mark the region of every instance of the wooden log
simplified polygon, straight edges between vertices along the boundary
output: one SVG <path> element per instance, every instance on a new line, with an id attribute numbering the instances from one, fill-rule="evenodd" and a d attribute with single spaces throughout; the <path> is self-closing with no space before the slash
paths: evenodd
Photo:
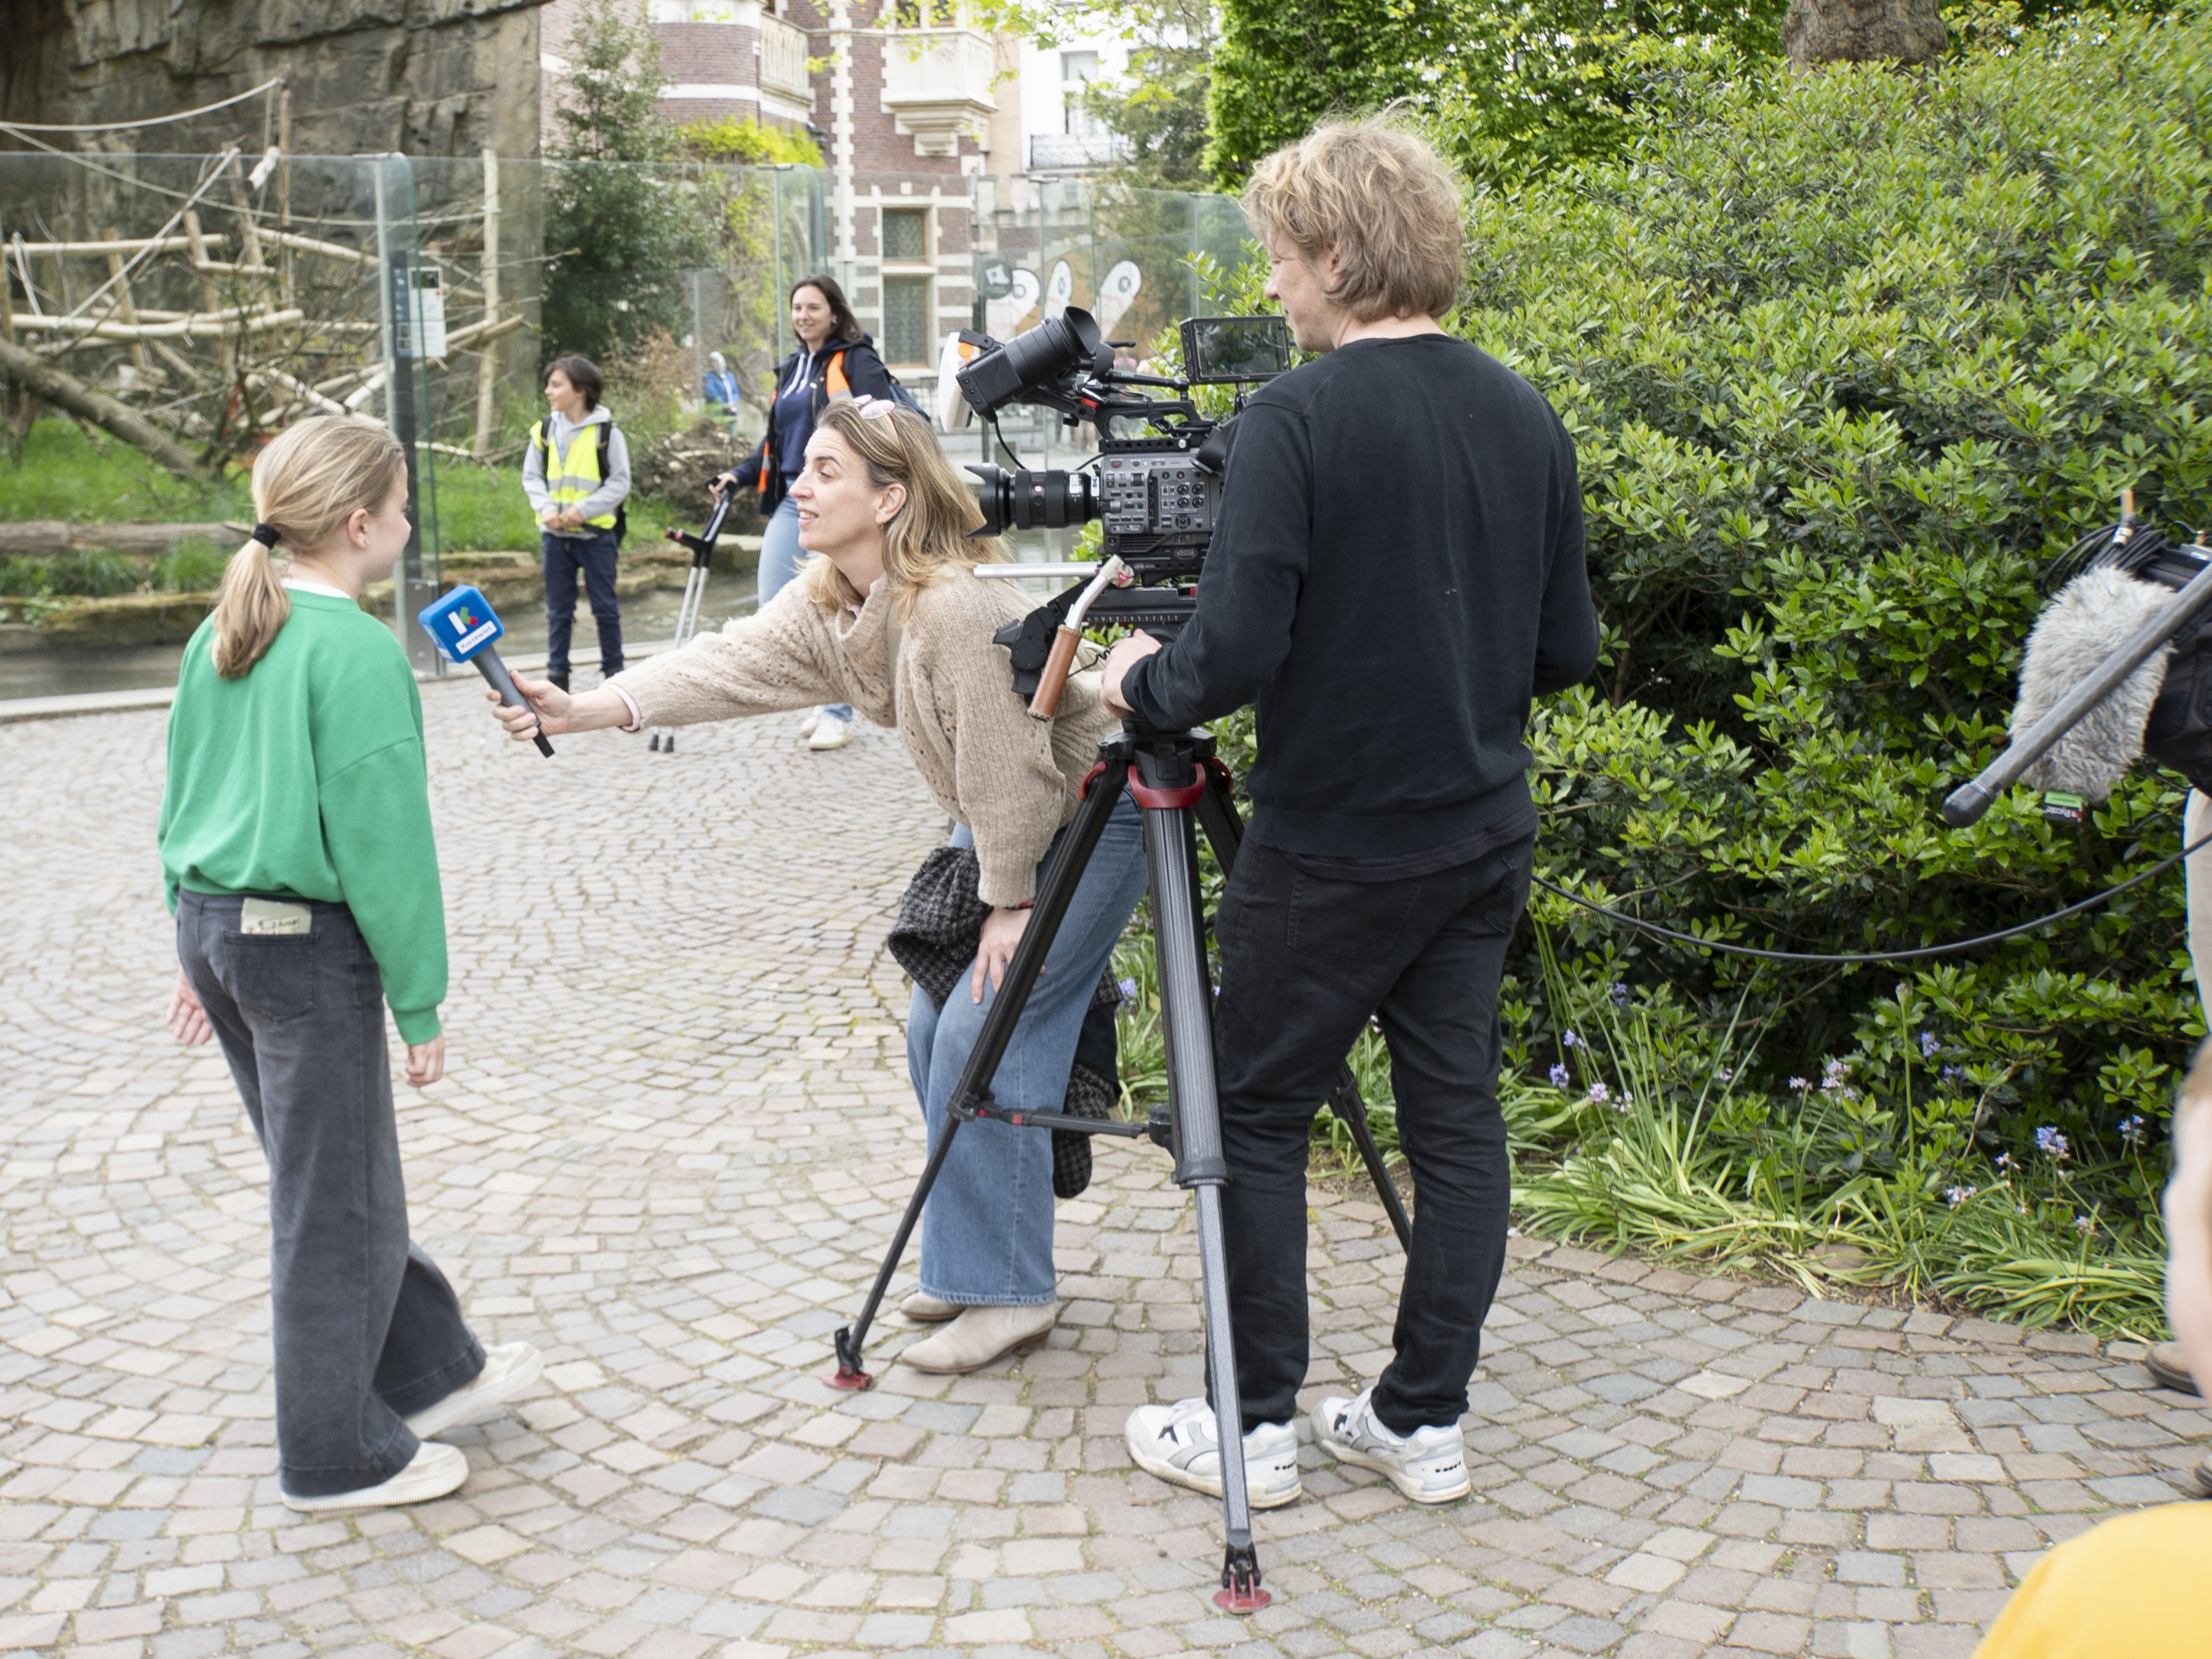
<path id="1" fill-rule="evenodd" d="M 100 548 L 126 554 L 157 556 L 168 552 L 183 541 L 198 539 L 225 544 L 242 541 L 252 526 L 228 522 L 149 522 L 85 523 L 71 521 L 33 520 L 0 523 L 0 556 L 42 556 Z"/>
<path id="2" fill-rule="evenodd" d="M 119 310 L 122 321 L 128 326 L 137 326 L 141 320 L 137 312 L 131 286 L 125 272 L 125 263 L 120 252 L 112 251 L 106 255 L 112 281 L 119 288 Z M 143 342 L 134 342 L 130 348 L 130 357 L 134 367 L 143 370 L 149 367 L 149 356 Z M 118 236 L 116 228 L 111 226 L 105 232 L 112 241 Z"/>
<path id="3" fill-rule="evenodd" d="M 188 236 L 137 239 L 120 238 L 112 228 L 106 234 L 106 240 L 94 241 L 23 243 L 25 252 L 35 255 L 67 256 L 90 256 L 136 253 L 150 248 L 160 252 L 189 249 L 191 242 Z"/>
<path id="4" fill-rule="evenodd" d="M 315 253 L 329 258 L 352 263 L 373 269 L 376 262 L 373 253 L 366 253 L 336 244 L 289 232 L 263 228 L 259 233 L 261 240 L 280 247 Z"/>
<path id="5" fill-rule="evenodd" d="M 195 313 L 177 320 L 131 325 L 110 319 L 46 317 L 23 322 L 25 331 L 68 334 L 80 340 L 121 341 L 186 337 L 227 338 L 236 331 L 259 332 L 304 320 L 304 313 L 297 307 L 272 312 L 261 306 L 230 307 L 220 312 Z"/>
<path id="6" fill-rule="evenodd" d="M 0 376 L 17 386 L 100 427 L 144 453 L 179 477 L 203 483 L 208 477 L 194 457 L 173 439 L 125 404 L 82 381 L 38 354 L 10 343 L 0 342 Z"/>

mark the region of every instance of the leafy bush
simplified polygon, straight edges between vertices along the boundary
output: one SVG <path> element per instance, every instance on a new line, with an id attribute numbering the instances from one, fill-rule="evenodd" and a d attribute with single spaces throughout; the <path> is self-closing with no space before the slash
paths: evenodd
<path id="1" fill-rule="evenodd" d="M 803 132 L 777 127 L 753 119 L 726 116 L 714 119 L 701 119 L 678 126 L 677 136 L 684 152 L 697 160 L 747 164 L 793 164 L 820 167 L 823 159 L 817 144 Z"/>
<path id="2" fill-rule="evenodd" d="M 219 586 L 234 548 L 225 548 L 211 541 L 186 541 L 152 562 L 151 585 L 159 591 L 185 592 L 210 592 Z"/>
<path id="3" fill-rule="evenodd" d="M 1474 178 L 1489 180 L 1522 179 L 1614 156 L 1642 128 L 1632 118 L 1655 70 L 1686 64 L 1723 73 L 1774 56 L 1787 0 L 1644 0 L 1625 7 L 1571 0 L 1398 0 L 1385 8 L 1354 0 L 1224 0 L 1222 44 L 1212 67 L 1209 164 L 1218 183 L 1233 189 L 1265 153 L 1304 136 L 1320 118 L 1395 104 L 1421 118 Z"/>
<path id="4" fill-rule="evenodd" d="M 2177 21 L 2027 35 L 2009 56 L 1973 56 L 1918 82 L 1879 72 L 1680 77 L 1639 123 L 1635 158 L 1565 187 L 1480 199 L 1471 232 L 1475 299 L 1458 326 L 1528 375 L 1559 406 L 1577 440 L 1607 652 L 1600 681 L 1540 710 L 1534 739 L 1546 827 L 1539 857 L 1591 896 L 1741 941 L 1802 951 L 1900 949 L 2008 927 L 2084 896 L 2176 846 L 2178 781 L 2144 769 L 2076 832 L 2045 821 L 2024 789 L 1966 833 L 1942 827 L 1933 804 L 2000 748 L 2039 562 L 2112 513 L 2124 484 L 2158 522 L 2179 530 L 2212 516 L 2212 428 L 2195 409 L 2209 370 L 2203 203 L 2212 162 L 2197 132 L 2212 24 Z M 1844 1060 L 1870 1099 L 1901 1100 L 1924 1046 L 1977 1109 L 1976 1142 L 2021 1152 L 2039 1126 L 2110 1147 L 2121 1119 L 2158 1115 L 2203 1014 L 2188 983 L 2179 871 L 2081 922 L 1914 970 L 1756 968 L 1633 937 L 1546 899 L 1534 907 L 1593 981 L 1674 988 L 1711 1033 L 1747 994 L 1767 1085 Z"/>

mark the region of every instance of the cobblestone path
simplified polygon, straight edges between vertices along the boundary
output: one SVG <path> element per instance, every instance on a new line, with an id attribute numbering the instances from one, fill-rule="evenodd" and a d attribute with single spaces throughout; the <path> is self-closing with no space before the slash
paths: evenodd
<path id="1" fill-rule="evenodd" d="M 452 1500 L 312 1522 L 280 1507 L 273 1470 L 261 1160 L 215 1051 L 180 1051 L 158 1024 L 173 962 L 151 846 L 165 717 L 128 714 L 0 730 L 0 1651 L 128 1656 L 588 1654 L 652 1659 L 929 1650 L 1142 1658 L 1188 1650 L 1295 1656 L 1773 1653 L 1964 1656 L 2037 1553 L 2111 1509 L 2170 1499 L 2210 1424 L 2182 1398 L 2153 1390 L 2132 1350 L 1820 1301 L 1518 1241 L 1468 1423 L 1476 1496 L 1437 1511 L 1309 1456 L 1306 1499 L 1259 1521 L 1273 1607 L 1246 1621 L 1215 1611 L 1216 1509 L 1130 1469 L 1120 1438 L 1127 1407 L 1199 1389 L 1193 1233 L 1159 1154 L 1104 1144 L 1093 1192 L 1059 1211 L 1064 1316 L 1048 1348 L 966 1380 L 931 1379 L 887 1362 L 912 1331 L 886 1331 L 874 1392 L 836 1395 L 818 1382 L 921 1160 L 897 1019 L 905 993 L 878 946 L 902 881 L 943 826 L 890 737 L 867 729 L 842 754 L 806 754 L 783 719 L 688 732 L 670 759 L 617 733 L 566 739 L 556 762 L 495 740 L 470 681 L 426 690 L 453 947 L 450 1080 L 400 1098 L 416 1232 L 458 1281 L 487 1340 L 531 1339 L 548 1352 L 544 1382 L 507 1415 L 455 1434 L 474 1472 Z M 1386 1344 L 1397 1253 L 1373 1204 L 1315 1193 L 1316 1384 L 1372 1376 Z"/>

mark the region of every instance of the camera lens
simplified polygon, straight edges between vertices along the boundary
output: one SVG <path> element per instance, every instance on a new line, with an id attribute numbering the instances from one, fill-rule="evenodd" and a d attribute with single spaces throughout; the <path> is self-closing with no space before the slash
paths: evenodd
<path id="1" fill-rule="evenodd" d="M 978 502 L 985 521 L 971 536 L 994 536 L 1010 529 L 1055 529 L 1084 523 L 1100 515 L 1100 502 L 1090 475 L 1060 471 L 1007 472 L 991 464 L 970 465 L 966 469 L 979 478 Z"/>
<path id="2" fill-rule="evenodd" d="M 1095 319 L 1084 309 L 1070 307 L 1060 319 L 1051 319 L 1013 337 L 1000 349 L 980 356 L 960 370 L 956 377 L 963 398 L 978 416 L 988 418 L 1000 407 L 1083 368 L 1097 373 L 1112 366 Z"/>

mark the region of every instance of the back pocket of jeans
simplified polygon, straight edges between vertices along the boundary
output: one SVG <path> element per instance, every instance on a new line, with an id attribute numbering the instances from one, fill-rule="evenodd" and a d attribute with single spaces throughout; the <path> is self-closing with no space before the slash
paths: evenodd
<path id="1" fill-rule="evenodd" d="M 250 1020 L 278 1024 L 311 1014 L 316 1006 L 316 938 L 313 935 L 255 935 L 233 931 L 224 934 L 228 991 Z"/>
<path id="2" fill-rule="evenodd" d="M 1291 949 L 1321 960 L 1344 964 L 1373 964 L 1388 959 L 1402 949 L 1401 938 L 1410 925 L 1429 882 L 1419 878 L 1388 883 L 1353 884 L 1298 874 L 1292 878 L 1287 940 Z"/>

